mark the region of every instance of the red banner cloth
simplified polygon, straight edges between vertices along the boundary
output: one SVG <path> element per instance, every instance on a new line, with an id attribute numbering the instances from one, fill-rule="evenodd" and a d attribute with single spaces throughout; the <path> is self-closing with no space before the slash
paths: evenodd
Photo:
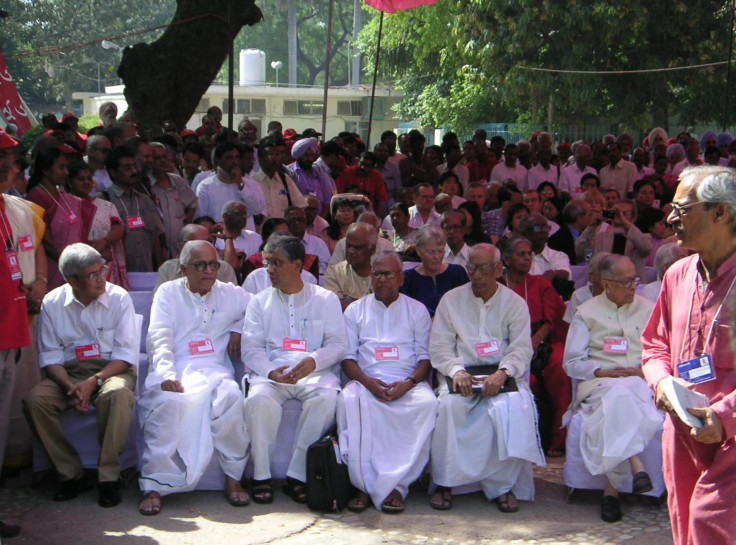
<path id="1" fill-rule="evenodd" d="M 12 78 L 2 52 L 0 49 L 0 112 L 8 124 L 15 124 L 18 129 L 18 136 L 20 136 L 32 127 L 32 123 L 29 114 L 26 110 Z"/>
<path id="2" fill-rule="evenodd" d="M 434 5 L 438 0 L 365 0 L 368 5 L 378 10 L 389 13 L 416 8 L 425 5 Z"/>

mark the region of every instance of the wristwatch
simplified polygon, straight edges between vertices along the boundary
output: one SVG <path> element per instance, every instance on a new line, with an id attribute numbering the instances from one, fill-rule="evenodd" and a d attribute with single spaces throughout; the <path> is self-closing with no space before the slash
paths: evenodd
<path id="1" fill-rule="evenodd" d="M 96 380 L 97 387 L 100 388 L 101 388 L 104 382 L 104 381 L 100 375 L 98 374 L 94 374 L 96 375 L 93 375 Z"/>

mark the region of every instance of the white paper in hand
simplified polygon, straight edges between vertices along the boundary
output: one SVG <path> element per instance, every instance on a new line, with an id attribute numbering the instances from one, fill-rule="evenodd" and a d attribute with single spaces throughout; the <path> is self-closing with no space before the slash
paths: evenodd
<path id="1" fill-rule="evenodd" d="M 680 419 L 685 423 L 694 428 L 702 428 L 703 424 L 701 420 L 687 411 L 688 408 L 707 408 L 710 404 L 709 399 L 704 395 L 689 389 L 685 385 L 671 377 L 668 377 L 662 380 L 662 390 Z"/>

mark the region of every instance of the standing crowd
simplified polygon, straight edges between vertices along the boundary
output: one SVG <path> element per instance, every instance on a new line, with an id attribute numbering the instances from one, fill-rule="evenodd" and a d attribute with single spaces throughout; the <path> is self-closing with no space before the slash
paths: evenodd
<path id="1" fill-rule="evenodd" d="M 427 146 L 422 132 L 384 133 L 371 151 L 357 135 L 346 132 L 328 140 L 312 128 L 299 133 L 272 120 L 263 139 L 247 118 L 233 132 L 221 126 L 222 111 L 211 107 L 197 132 L 164 125 L 157 135 L 139 136 L 134 122 L 109 103 L 100 108 L 101 125 L 80 136 L 74 114 L 51 120 L 28 154 L 9 133 L 0 130 L 0 229 L 6 249 L 0 270 L 0 467 L 8 438 L 13 392 L 22 392 L 23 412 L 60 478 L 53 501 L 68 501 L 91 488 L 80 457 L 60 424 L 63 412 L 96 410 L 100 448 L 97 481 L 99 505 L 110 508 L 121 502 L 120 459 L 135 421 L 140 425 L 144 451 L 139 461 L 142 515 L 158 515 L 165 495 L 195 490 L 214 456 L 224 474 L 224 496 L 233 506 L 273 502 L 272 464 L 285 405 L 291 399 L 302 403 L 283 489 L 295 502 L 307 502 L 307 448 L 335 428 L 341 457 L 357 491 L 346 507 L 357 512 L 373 506 L 389 514 L 403 511 L 411 483 L 428 476 L 433 509 L 450 510 L 454 494 L 473 486 L 508 514 L 534 498 L 533 466 L 567 453 L 567 428 L 577 421 L 582 470 L 606 477 L 600 516 L 609 523 L 623 518 L 619 493 L 646 494 L 663 474 L 676 544 L 727 543 L 734 532 L 736 487 L 728 476 L 736 447 L 736 376 L 731 340 L 736 258 L 736 143 L 730 133 L 669 136 L 657 127 L 637 147 L 631 134 L 609 135 L 594 143 L 555 144 L 546 132 L 512 144 L 478 129 L 466 143 L 449 131 L 440 144 Z M 130 294 L 133 272 L 158 275 L 141 355 L 140 326 Z M 707 397 L 708 405 L 689 410 L 690 424 L 666 393 L 681 384 Z M 662 467 L 648 467 L 642 453 L 661 436 Z M 21 528 L 0 522 L 2 537 L 17 535 Z M 242 478 L 250 460 L 253 478 L 247 492 Z"/>

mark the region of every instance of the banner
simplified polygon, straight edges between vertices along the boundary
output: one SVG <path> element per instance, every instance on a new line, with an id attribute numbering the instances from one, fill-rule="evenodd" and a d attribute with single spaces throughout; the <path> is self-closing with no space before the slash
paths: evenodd
<path id="1" fill-rule="evenodd" d="M 11 76 L 1 49 L 0 51 L 0 113 L 8 124 L 15 124 L 18 128 L 18 136 L 22 135 L 32 127 L 31 115 L 25 107 L 19 95 L 15 84 Z"/>
<path id="2" fill-rule="evenodd" d="M 434 5 L 438 0 L 365 0 L 368 5 L 378 10 L 389 13 L 416 8 L 425 5 Z"/>

